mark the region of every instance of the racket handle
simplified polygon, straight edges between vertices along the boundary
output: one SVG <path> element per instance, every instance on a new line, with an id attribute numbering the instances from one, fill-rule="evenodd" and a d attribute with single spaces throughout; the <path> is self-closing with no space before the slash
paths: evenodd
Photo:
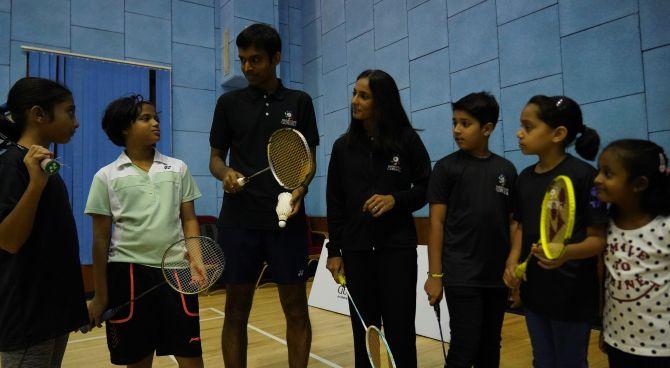
<path id="1" fill-rule="evenodd" d="M 44 172 L 48 175 L 52 175 L 58 173 L 61 167 L 61 164 L 53 159 L 50 158 L 46 158 L 40 162 L 40 165 Z"/>
<path id="2" fill-rule="evenodd" d="M 249 178 L 247 177 L 242 177 L 237 179 L 237 182 L 240 187 L 244 186 L 249 180 Z"/>
<path id="3" fill-rule="evenodd" d="M 341 285 L 345 286 L 346 284 L 346 279 L 344 275 L 343 274 L 339 274 L 337 278 L 338 283 Z"/>
<path id="4" fill-rule="evenodd" d="M 114 309 L 109 309 L 104 312 L 101 316 L 101 322 L 104 322 L 112 318 L 116 312 L 116 308 L 112 308 Z M 90 323 L 80 327 L 79 331 L 83 333 L 86 333 L 92 330 L 95 326 L 93 323 Z"/>
<path id="5" fill-rule="evenodd" d="M 515 276 L 520 279 L 525 275 L 527 267 L 528 262 L 530 259 L 533 253 L 529 253 L 524 262 L 518 265 L 515 269 Z"/>

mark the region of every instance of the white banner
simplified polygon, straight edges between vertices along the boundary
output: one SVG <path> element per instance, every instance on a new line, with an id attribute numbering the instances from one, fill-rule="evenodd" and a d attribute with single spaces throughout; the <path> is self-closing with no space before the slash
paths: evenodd
<path id="1" fill-rule="evenodd" d="M 326 240 L 319 260 L 308 301 L 309 306 L 327 310 L 342 314 L 349 315 L 349 306 L 345 288 L 335 282 L 326 267 L 327 259 Z M 423 336 L 439 340 L 440 336 L 436 316 L 433 308 L 428 303 L 423 287 L 427 278 L 428 265 L 427 246 L 420 244 L 417 248 L 417 260 L 418 264 L 415 326 L 417 334 Z M 442 330 L 446 341 L 450 341 L 449 318 L 444 297 L 440 303 Z"/>

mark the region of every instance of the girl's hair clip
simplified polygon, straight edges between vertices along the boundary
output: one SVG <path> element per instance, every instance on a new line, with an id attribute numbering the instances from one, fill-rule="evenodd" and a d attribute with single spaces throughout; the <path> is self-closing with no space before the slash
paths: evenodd
<path id="1" fill-rule="evenodd" d="M 565 101 L 563 97 L 562 97 L 556 102 L 555 107 L 558 108 L 565 102 L 563 101 Z"/>

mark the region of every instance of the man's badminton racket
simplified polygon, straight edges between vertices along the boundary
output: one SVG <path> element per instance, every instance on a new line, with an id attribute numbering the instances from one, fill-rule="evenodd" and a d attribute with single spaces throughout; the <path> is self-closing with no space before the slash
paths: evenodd
<path id="1" fill-rule="evenodd" d="M 238 185 L 243 186 L 258 175 L 270 170 L 278 183 L 287 190 L 292 190 L 306 183 L 312 170 L 312 154 L 305 138 L 299 131 L 291 128 L 283 128 L 274 132 L 270 137 L 267 146 L 268 167 L 249 176 L 237 179 Z"/>

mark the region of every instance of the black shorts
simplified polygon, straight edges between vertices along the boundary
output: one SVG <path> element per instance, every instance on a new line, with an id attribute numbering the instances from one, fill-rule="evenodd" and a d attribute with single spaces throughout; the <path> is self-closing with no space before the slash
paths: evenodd
<path id="1" fill-rule="evenodd" d="M 255 283 L 259 275 L 263 262 L 267 262 L 272 274 L 273 281 L 279 284 L 293 284 L 305 282 L 307 277 L 307 229 L 302 226 L 288 227 L 278 230 L 258 230 L 223 227 L 219 228 L 219 242 L 223 248 L 226 264 L 224 275 L 225 282 L 229 284 L 246 284 Z"/>
<path id="2" fill-rule="evenodd" d="M 199 320 L 199 308 L 197 295 L 183 295 L 173 290 L 169 285 L 165 284 L 122 309 L 106 323 L 107 340 L 112 364 L 125 365 L 135 363 L 155 352 L 159 355 L 173 355 L 181 357 L 198 357 L 202 355 Z M 122 263 L 109 263 L 107 267 L 109 306 L 114 307 L 124 303 L 164 280 L 161 269 L 136 264 Z"/>

